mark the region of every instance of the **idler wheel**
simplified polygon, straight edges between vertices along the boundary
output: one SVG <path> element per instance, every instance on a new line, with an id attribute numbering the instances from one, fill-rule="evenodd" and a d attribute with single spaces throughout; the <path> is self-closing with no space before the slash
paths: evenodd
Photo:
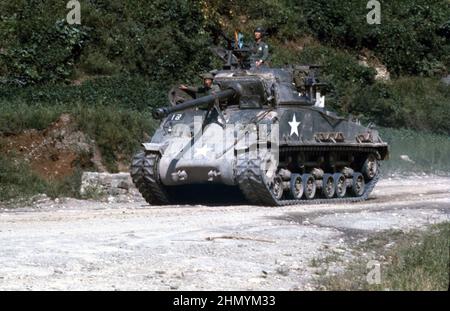
<path id="1" fill-rule="evenodd" d="M 273 181 L 272 185 L 271 190 L 276 199 L 279 200 L 282 198 L 283 194 L 283 181 L 281 177 L 280 176 L 276 176 Z"/>
<path id="2" fill-rule="evenodd" d="M 362 172 L 365 177 L 369 180 L 371 180 L 378 174 L 379 166 L 377 158 L 374 154 L 370 154 L 367 158 L 363 165 Z"/>
<path id="3" fill-rule="evenodd" d="M 291 194 L 294 199 L 298 200 L 302 199 L 304 192 L 304 186 L 303 181 L 301 175 L 297 174 L 292 174 L 290 182 L 290 188 Z"/>
<path id="4" fill-rule="evenodd" d="M 315 178 L 310 174 L 306 174 L 302 176 L 302 180 L 304 185 L 304 193 L 305 197 L 307 200 L 311 200 L 314 199 L 316 192 L 317 189 L 316 182 Z"/>
<path id="5" fill-rule="evenodd" d="M 357 197 L 363 196 L 365 188 L 365 183 L 364 176 L 360 173 L 354 173 L 353 178 L 352 189 L 352 193 Z"/>
<path id="6" fill-rule="evenodd" d="M 346 179 L 344 175 L 340 173 L 337 173 L 333 175 L 335 182 L 335 194 L 337 198 L 344 198 L 346 194 L 347 187 L 346 183 Z"/>
<path id="7" fill-rule="evenodd" d="M 335 181 L 332 174 L 324 174 L 323 179 L 322 189 L 322 193 L 325 198 L 330 199 L 334 197 L 335 191 Z"/>

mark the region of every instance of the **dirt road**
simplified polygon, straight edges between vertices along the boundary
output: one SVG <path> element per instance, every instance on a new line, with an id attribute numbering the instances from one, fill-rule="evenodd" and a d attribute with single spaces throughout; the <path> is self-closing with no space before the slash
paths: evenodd
<path id="1" fill-rule="evenodd" d="M 377 231 L 396 229 L 408 230 L 450 220 L 450 178 L 414 177 L 416 178 L 384 180 L 380 182 L 370 200 L 364 203 L 340 205 L 297 206 L 277 208 L 246 206 L 207 207 L 203 206 L 151 207 L 142 202 L 134 203 L 105 203 L 67 199 L 60 202 L 48 201 L 33 206 L 16 209 L 0 208 L 0 290 L 171 290 L 295 290 L 314 289 L 314 281 L 318 267 L 311 266 L 311 261 L 332 251 L 350 255 L 349 246 L 357 240 Z"/>

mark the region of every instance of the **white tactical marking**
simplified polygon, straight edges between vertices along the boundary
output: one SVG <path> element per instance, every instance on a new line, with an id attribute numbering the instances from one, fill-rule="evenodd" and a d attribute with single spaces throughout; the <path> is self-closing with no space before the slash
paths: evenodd
<path id="1" fill-rule="evenodd" d="M 195 153 L 196 156 L 199 156 L 206 157 L 211 150 L 212 152 L 212 148 L 210 148 L 206 145 L 205 145 L 200 148 L 196 148 Z"/>
<path id="2" fill-rule="evenodd" d="M 288 122 L 291 128 L 291 132 L 290 135 L 297 134 L 295 135 L 299 136 L 298 127 L 301 123 L 302 122 L 297 122 L 295 112 L 293 115 L 293 118 L 291 122 Z"/>

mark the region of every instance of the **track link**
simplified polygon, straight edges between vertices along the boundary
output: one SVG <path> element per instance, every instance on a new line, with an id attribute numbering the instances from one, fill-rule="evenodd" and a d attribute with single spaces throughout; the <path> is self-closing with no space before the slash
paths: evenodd
<path id="1" fill-rule="evenodd" d="M 266 206 L 284 206 L 293 205 L 316 204 L 343 203 L 361 202 L 367 200 L 379 179 L 380 172 L 371 180 L 366 183 L 364 193 L 358 197 L 350 197 L 327 199 L 319 198 L 311 200 L 279 200 L 275 198 L 272 192 L 269 188 L 265 180 L 265 174 L 261 168 L 262 158 L 251 159 L 246 152 L 237 156 L 237 178 L 239 187 L 246 198 L 251 204 Z M 307 151 L 305 152 L 330 151 L 319 147 L 310 147 L 306 148 L 298 147 L 286 147 L 279 152 L 290 152 Z M 353 151 L 351 147 L 344 147 L 337 151 L 372 152 L 376 152 L 376 149 L 368 148 L 356 148 Z"/>
<path id="2" fill-rule="evenodd" d="M 147 202 L 152 205 L 165 205 L 170 204 L 169 198 L 159 178 L 158 166 L 160 155 L 155 153 L 142 152 L 135 155 L 132 161 L 130 172 L 133 182 Z"/>

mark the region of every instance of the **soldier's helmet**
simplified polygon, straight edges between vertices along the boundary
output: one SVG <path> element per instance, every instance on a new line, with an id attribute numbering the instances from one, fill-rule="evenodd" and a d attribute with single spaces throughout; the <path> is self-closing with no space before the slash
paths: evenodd
<path id="1" fill-rule="evenodd" d="M 265 29 L 263 27 L 259 26 L 255 28 L 254 32 L 257 33 L 257 32 L 262 34 L 263 36 L 265 33 Z"/>
<path id="2" fill-rule="evenodd" d="M 199 76 L 204 80 L 208 79 L 213 80 L 214 80 L 214 77 L 212 73 L 205 73 Z"/>

